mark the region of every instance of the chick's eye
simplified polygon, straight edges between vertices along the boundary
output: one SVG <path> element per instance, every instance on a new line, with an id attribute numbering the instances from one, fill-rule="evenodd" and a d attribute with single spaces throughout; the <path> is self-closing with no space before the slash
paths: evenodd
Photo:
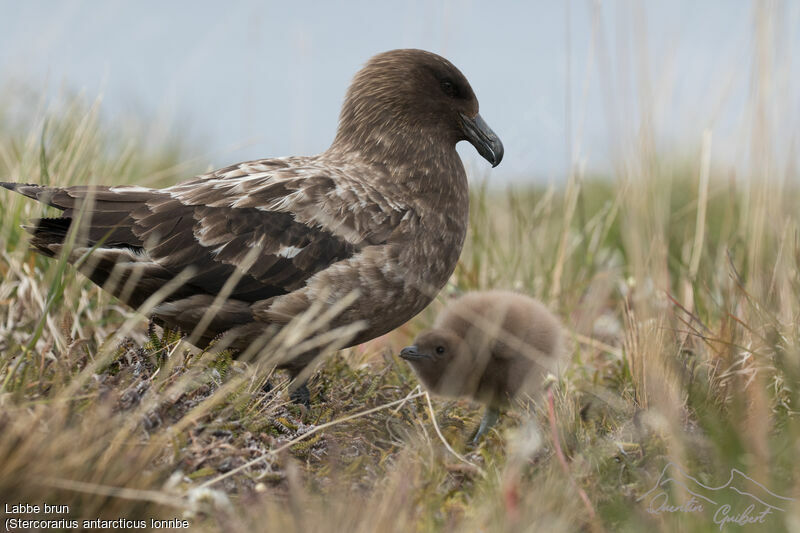
<path id="1" fill-rule="evenodd" d="M 445 348 L 442 346 L 437 346 L 435 350 L 437 354 L 442 354 L 445 352 Z"/>
<path id="2" fill-rule="evenodd" d="M 441 80 L 441 86 L 442 90 L 447 96 L 452 97 L 456 97 L 458 92 L 455 85 L 452 81 L 448 80 Z"/>

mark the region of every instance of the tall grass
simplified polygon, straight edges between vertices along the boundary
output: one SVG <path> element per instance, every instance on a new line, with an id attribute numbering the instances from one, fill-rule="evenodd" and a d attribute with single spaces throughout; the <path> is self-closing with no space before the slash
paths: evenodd
<path id="1" fill-rule="evenodd" d="M 710 486 L 724 484 L 734 467 L 781 496 L 800 500 L 800 481 L 794 464 L 800 435 L 796 409 L 800 374 L 798 209 L 800 194 L 792 168 L 778 165 L 763 145 L 753 173 L 734 179 L 710 165 L 713 138 L 707 134 L 695 155 L 675 160 L 646 148 L 634 152 L 615 179 L 597 179 L 576 172 L 563 188 L 515 188 L 504 193 L 474 185 L 469 235 L 457 271 L 437 302 L 406 326 L 382 338 L 327 359 L 312 380 L 312 409 L 287 404 L 282 375 L 271 375 L 264 361 L 234 362 L 227 353 L 196 353 L 176 334 L 154 328 L 62 264 L 29 253 L 20 223 L 41 214 L 42 206 L 3 191 L 0 228 L 0 501 L 69 505 L 70 518 L 186 518 L 196 529 L 307 531 L 564 531 L 719 530 L 711 511 L 652 514 L 641 500 L 669 462 L 683 468 L 670 470 L 679 480 L 691 476 Z M 434 399 L 435 420 L 408 367 L 394 354 L 428 323 L 451 293 L 497 287 L 517 289 L 542 299 L 561 315 L 571 332 L 572 364 L 553 389 L 552 415 L 544 402 L 511 410 L 476 450 L 464 443 L 478 421 L 479 407 L 466 401 Z M 187 175 L 178 150 L 147 151 L 120 140 L 135 136 L 99 122 L 99 106 L 76 98 L 27 118 L 23 124 L 0 118 L 0 174 L 4 179 L 63 185 L 77 183 L 143 183 L 161 187 Z M 797 529 L 798 503 L 789 502 L 762 527 L 769 531 Z M 291 350 L 296 341 L 288 336 L 270 348 L 277 352 Z M 719 494 L 720 503 L 741 504 L 733 493 Z M 270 394 L 261 390 L 267 376 L 278 386 Z M 298 323 L 295 338 L 313 335 Z M 688 494 L 674 491 L 675 502 L 685 501 Z M 789 168 L 777 180 L 775 168 Z"/>

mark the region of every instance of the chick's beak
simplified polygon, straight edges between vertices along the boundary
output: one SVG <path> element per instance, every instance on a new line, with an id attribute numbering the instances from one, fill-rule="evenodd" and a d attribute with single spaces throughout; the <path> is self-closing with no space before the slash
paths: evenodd
<path id="1" fill-rule="evenodd" d="M 464 114 L 460 115 L 463 130 L 467 140 L 475 147 L 479 154 L 492 164 L 492 168 L 498 166 L 502 160 L 504 153 L 504 148 L 501 141 L 479 114 L 471 118 Z"/>
<path id="2" fill-rule="evenodd" d="M 418 351 L 417 345 L 414 345 L 403 348 L 400 353 L 400 357 L 410 361 L 420 359 L 422 356 Z"/>

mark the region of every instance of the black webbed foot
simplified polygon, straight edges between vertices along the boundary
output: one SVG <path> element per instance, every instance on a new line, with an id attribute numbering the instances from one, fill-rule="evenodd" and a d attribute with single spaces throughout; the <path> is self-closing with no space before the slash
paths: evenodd
<path id="1" fill-rule="evenodd" d="M 305 406 L 308 410 L 311 407 L 310 402 L 310 392 L 307 386 L 307 382 L 303 382 L 303 383 L 299 385 L 291 390 L 289 396 L 292 403 Z"/>

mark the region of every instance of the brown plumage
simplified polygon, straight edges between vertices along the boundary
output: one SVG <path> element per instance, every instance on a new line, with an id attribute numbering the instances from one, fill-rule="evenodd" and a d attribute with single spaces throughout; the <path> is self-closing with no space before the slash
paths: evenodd
<path id="1" fill-rule="evenodd" d="M 543 379 L 548 372 L 557 373 L 564 363 L 565 353 L 561 322 L 541 303 L 531 297 L 508 291 L 495 290 L 469 293 L 453 302 L 438 316 L 433 328 L 419 334 L 412 345 L 401 350 L 401 356 L 408 361 L 424 386 L 432 392 L 447 396 L 467 396 L 485 403 L 489 407 L 474 442 L 496 421 L 498 409 L 515 397 L 524 394 L 534 396 L 541 391 Z"/>
<path id="2" fill-rule="evenodd" d="M 268 331 L 275 331 L 322 298 L 330 305 L 357 289 L 360 297 L 329 323 L 329 328 L 360 322 L 364 326 L 349 346 L 389 332 L 421 311 L 448 279 L 456 264 L 463 243 L 468 217 L 468 185 L 455 143 L 467 139 L 495 167 L 504 155 L 501 142 L 478 115 L 478 102 L 466 78 L 450 62 L 435 54 L 418 50 L 395 50 L 373 57 L 355 77 L 345 99 L 335 140 L 330 148 L 319 155 L 258 160 L 230 166 L 165 189 L 137 187 L 52 187 L 7 183 L 3 186 L 62 210 L 62 217 L 36 220 L 28 230 L 33 234 L 32 245 L 41 253 L 57 257 L 69 229 L 85 202 L 80 231 L 86 238 L 73 249 L 68 259 L 72 263 L 96 246 L 79 270 L 135 308 L 188 267 L 191 277 L 151 312 L 152 317 L 165 325 L 191 332 L 232 274 L 242 275 L 199 338 L 200 346 L 220 335 L 237 350 L 244 350 Z M 298 373 L 317 353 L 311 350 L 279 365 Z M 246 255 L 254 247 L 258 249 L 254 261 Z"/>

